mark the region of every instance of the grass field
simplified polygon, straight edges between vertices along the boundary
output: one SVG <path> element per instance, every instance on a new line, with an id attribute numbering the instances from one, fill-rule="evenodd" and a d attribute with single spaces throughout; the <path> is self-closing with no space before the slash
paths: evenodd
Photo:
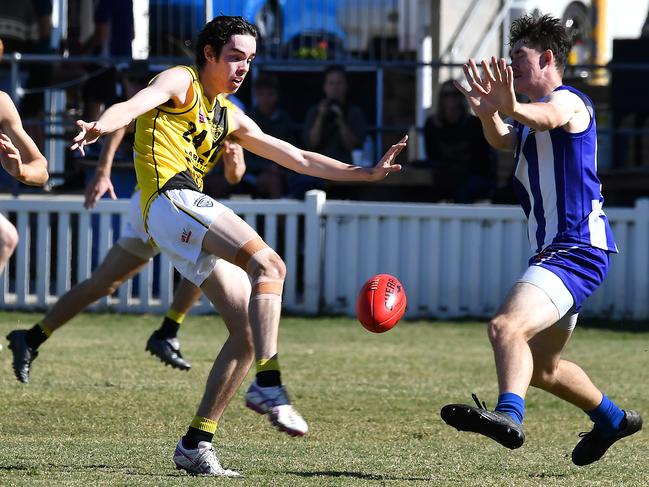
<path id="1" fill-rule="evenodd" d="M 326 486 L 330 485 L 575 486 L 646 486 L 649 482 L 649 436 L 645 431 L 615 445 L 601 461 L 589 467 L 576 468 L 569 459 L 580 432 L 591 428 L 585 414 L 545 393 L 531 389 L 527 399 L 526 445 L 512 452 L 484 438 L 457 432 L 440 421 L 439 410 L 447 402 L 470 402 L 473 391 L 492 408 L 496 397 L 495 372 L 483 323 L 405 322 L 383 335 L 371 335 L 349 318 L 320 319 L 284 318 L 281 331 L 281 364 L 294 401 L 310 424 L 309 436 L 295 440 L 272 429 L 264 418 L 245 408 L 241 390 L 220 424 L 215 444 L 224 465 L 246 474 L 242 479 L 212 479 L 188 476 L 174 469 L 171 457 L 176 441 L 185 431 L 199 401 L 206 375 L 226 333 L 216 317 L 189 317 L 180 334 L 185 356 L 194 364 L 189 373 L 168 369 L 143 351 L 146 338 L 160 321 L 155 316 L 84 315 L 59 331 L 42 348 L 33 368 L 29 385 L 19 384 L 14 378 L 4 337 L 11 328 L 30 326 L 40 316 L 0 312 L 0 331 L 4 348 L 0 355 L 0 485 L 147 485 Z M 579 328 L 565 355 L 581 364 L 613 400 L 649 415 L 649 333 Z"/>

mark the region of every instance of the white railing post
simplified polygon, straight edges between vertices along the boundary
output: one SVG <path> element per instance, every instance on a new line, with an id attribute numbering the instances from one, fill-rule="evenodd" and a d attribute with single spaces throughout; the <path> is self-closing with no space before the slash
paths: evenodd
<path id="1" fill-rule="evenodd" d="M 636 201 L 635 210 L 636 215 L 635 222 L 636 229 L 633 253 L 634 253 L 633 278 L 634 285 L 633 316 L 634 319 L 647 319 L 649 316 L 649 198 L 641 198 Z"/>
<path id="2" fill-rule="evenodd" d="M 50 214 L 45 212 L 39 212 L 37 219 L 36 266 L 35 274 L 37 302 L 38 306 L 44 307 L 47 303 L 47 297 L 49 293 L 50 280 L 51 246 L 51 240 L 49 218 Z"/>
<path id="3" fill-rule="evenodd" d="M 321 283 L 322 232 L 321 221 L 321 214 L 326 201 L 326 195 L 323 191 L 315 190 L 311 190 L 306 193 L 305 200 L 306 205 L 305 216 L 305 241 L 304 264 L 304 311 L 308 314 L 317 314 L 319 307 Z"/>

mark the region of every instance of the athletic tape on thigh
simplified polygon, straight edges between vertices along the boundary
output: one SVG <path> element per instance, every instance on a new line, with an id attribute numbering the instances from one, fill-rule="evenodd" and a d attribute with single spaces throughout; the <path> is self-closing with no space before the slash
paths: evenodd
<path id="1" fill-rule="evenodd" d="M 239 249 L 235 257 L 234 263 L 245 271 L 247 270 L 247 266 L 249 262 L 253 255 L 262 250 L 269 247 L 259 236 L 244 243 Z"/>

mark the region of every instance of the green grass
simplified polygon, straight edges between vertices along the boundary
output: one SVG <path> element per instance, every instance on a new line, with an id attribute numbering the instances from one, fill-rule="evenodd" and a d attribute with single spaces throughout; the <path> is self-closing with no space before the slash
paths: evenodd
<path id="1" fill-rule="evenodd" d="M 591 428 L 586 415 L 542 391 L 531 390 L 527 398 L 526 445 L 512 452 L 482 437 L 457 432 L 440 421 L 439 410 L 447 402 L 470 402 L 470 392 L 475 392 L 493 408 L 496 394 L 495 372 L 484 323 L 404 322 L 388 333 L 373 336 L 352 320 L 343 318 L 284 318 L 281 330 L 281 362 L 290 393 L 312 428 L 306 438 L 294 439 L 273 430 L 264 418 L 244 408 L 241 390 L 222 420 L 214 442 L 225 466 L 244 472 L 243 479 L 211 479 L 188 476 L 175 470 L 170 455 L 195 412 L 210 365 L 226 335 L 221 321 L 214 317 L 190 317 L 181 329 L 182 350 L 194 367 L 187 373 L 166 368 L 143 351 L 146 338 L 159 322 L 159 317 L 85 314 L 59 331 L 41 349 L 28 386 L 15 382 L 6 345 L 0 356 L 0 485 L 186 485 L 287 486 L 370 485 L 531 486 L 647 485 L 649 474 L 649 436 L 644 432 L 615 445 L 602 461 L 582 469 L 570 464 L 570 452 L 578 440 L 577 433 Z M 583 365 L 596 382 L 620 405 L 638 409 L 649 416 L 649 334 L 579 328 L 569 346 L 565 356 Z M 40 317 L 32 314 L 0 313 L 0 336 L 14 328 L 29 326 Z"/>

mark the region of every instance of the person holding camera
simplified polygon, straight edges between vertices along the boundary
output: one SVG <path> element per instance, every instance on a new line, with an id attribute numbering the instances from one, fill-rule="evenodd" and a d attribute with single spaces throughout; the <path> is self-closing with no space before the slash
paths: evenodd
<path id="1" fill-rule="evenodd" d="M 352 163 L 352 151 L 361 148 L 366 134 L 366 123 L 364 114 L 358 106 L 348 104 L 346 98 L 348 87 L 346 72 L 342 66 L 336 65 L 327 68 L 324 73 L 323 91 L 325 96 L 318 104 L 313 106 L 308 110 L 303 130 L 304 145 L 308 149 L 348 163 Z M 292 173 L 289 177 L 288 184 L 289 197 L 302 198 L 309 189 L 320 189 L 322 185 L 322 180 L 308 176 Z"/>

